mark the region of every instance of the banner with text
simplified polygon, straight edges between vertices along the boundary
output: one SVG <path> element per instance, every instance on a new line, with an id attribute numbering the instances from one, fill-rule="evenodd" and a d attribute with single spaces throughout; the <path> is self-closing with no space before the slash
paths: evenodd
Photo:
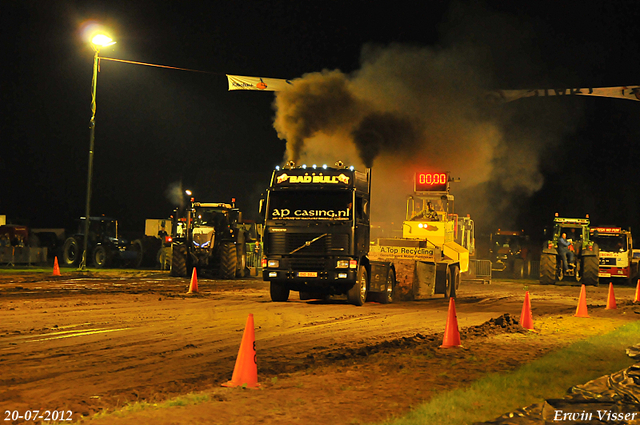
<path id="1" fill-rule="evenodd" d="M 231 75 L 227 74 L 229 87 L 228 91 L 235 90 L 246 90 L 269 91 L 280 91 L 284 90 L 292 85 L 292 80 L 270 78 L 243 76 Z"/>

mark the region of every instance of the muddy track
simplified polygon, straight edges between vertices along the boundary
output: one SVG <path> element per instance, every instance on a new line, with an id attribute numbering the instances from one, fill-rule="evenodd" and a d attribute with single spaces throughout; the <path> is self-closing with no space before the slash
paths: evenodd
<path id="1" fill-rule="evenodd" d="M 157 272 L 134 275 L 111 272 L 103 274 L 64 276 L 60 278 L 25 275 L 0 278 L 0 367 L 5 371 L 0 378 L 0 401 L 3 407 L 15 409 L 72 409 L 76 417 L 139 400 L 154 401 L 189 392 L 215 388 L 230 378 L 248 313 L 254 315 L 259 374 L 262 380 L 319 367 L 347 365 L 369 356 L 384 354 L 396 356 L 416 347 L 435 356 L 442 340 L 449 302 L 441 298 L 385 305 L 370 303 L 357 308 L 338 298 L 322 302 L 292 300 L 286 303 L 271 303 L 266 283 L 256 279 L 231 281 L 199 280 L 200 293 L 193 296 L 186 295 L 188 281 Z M 491 285 L 467 284 L 462 286 L 456 303 L 462 339 L 485 338 L 492 335 L 524 332 L 517 322 L 524 292 L 523 282 L 505 282 Z M 536 315 L 568 315 L 575 311 L 578 289 L 570 287 L 546 287 L 526 282 L 531 292 Z M 606 302 L 603 287 L 591 291 Z M 634 288 L 620 288 L 626 293 Z"/>

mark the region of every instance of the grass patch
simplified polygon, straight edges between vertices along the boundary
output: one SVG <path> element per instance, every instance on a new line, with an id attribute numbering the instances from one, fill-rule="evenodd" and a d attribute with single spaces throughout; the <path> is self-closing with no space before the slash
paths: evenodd
<path id="1" fill-rule="evenodd" d="M 160 409 L 178 406 L 183 406 L 194 405 L 210 401 L 213 399 L 207 394 L 191 393 L 186 395 L 178 397 L 159 403 L 140 402 L 128 403 L 122 407 L 112 411 L 104 410 L 93 415 L 90 419 L 99 419 L 111 416 L 124 417 L 132 413 L 143 411 L 149 409 Z"/>
<path id="2" fill-rule="evenodd" d="M 631 365 L 635 362 L 626 355 L 625 348 L 639 342 L 640 322 L 631 322 L 607 334 L 593 337 L 572 344 L 558 351 L 548 354 L 509 373 L 494 373 L 474 382 L 468 387 L 440 394 L 403 417 L 383 423 L 397 425 L 438 424 L 443 425 L 466 424 L 492 420 L 508 412 L 551 398 L 562 398 L 571 386 L 585 383 L 598 377 L 618 371 Z"/>

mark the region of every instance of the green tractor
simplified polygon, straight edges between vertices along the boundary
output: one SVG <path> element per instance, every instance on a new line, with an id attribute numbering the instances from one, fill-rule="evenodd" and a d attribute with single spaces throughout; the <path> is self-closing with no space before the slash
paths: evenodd
<path id="1" fill-rule="evenodd" d="M 560 218 L 556 212 L 552 237 L 543 246 L 540 262 L 540 283 L 546 285 L 564 281 L 573 281 L 587 285 L 598 286 L 599 278 L 598 274 L 599 268 L 598 245 L 590 239 L 589 225 L 590 221 L 588 215 L 584 218 Z M 567 234 L 567 239 L 570 243 L 570 249 L 573 253 L 573 261 L 568 264 L 568 270 L 565 274 L 561 256 L 558 252 L 558 241 L 563 233 Z"/>

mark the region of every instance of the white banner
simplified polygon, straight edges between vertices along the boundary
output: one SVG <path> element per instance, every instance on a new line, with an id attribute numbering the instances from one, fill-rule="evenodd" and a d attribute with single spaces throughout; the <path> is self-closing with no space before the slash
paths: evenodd
<path id="1" fill-rule="evenodd" d="M 269 78 L 243 76 L 231 75 L 227 74 L 229 87 L 228 91 L 235 90 L 246 90 L 269 91 L 281 91 L 292 85 L 292 80 Z"/>
<path id="2" fill-rule="evenodd" d="M 521 98 L 530 97 L 563 96 L 571 96 L 575 95 L 584 96 L 594 96 L 615 98 L 632 100 L 636 101 L 640 101 L 640 86 L 623 86 L 621 87 L 582 88 L 552 89 L 511 90 L 499 90 L 489 93 L 489 96 L 501 102 L 510 102 Z"/>

